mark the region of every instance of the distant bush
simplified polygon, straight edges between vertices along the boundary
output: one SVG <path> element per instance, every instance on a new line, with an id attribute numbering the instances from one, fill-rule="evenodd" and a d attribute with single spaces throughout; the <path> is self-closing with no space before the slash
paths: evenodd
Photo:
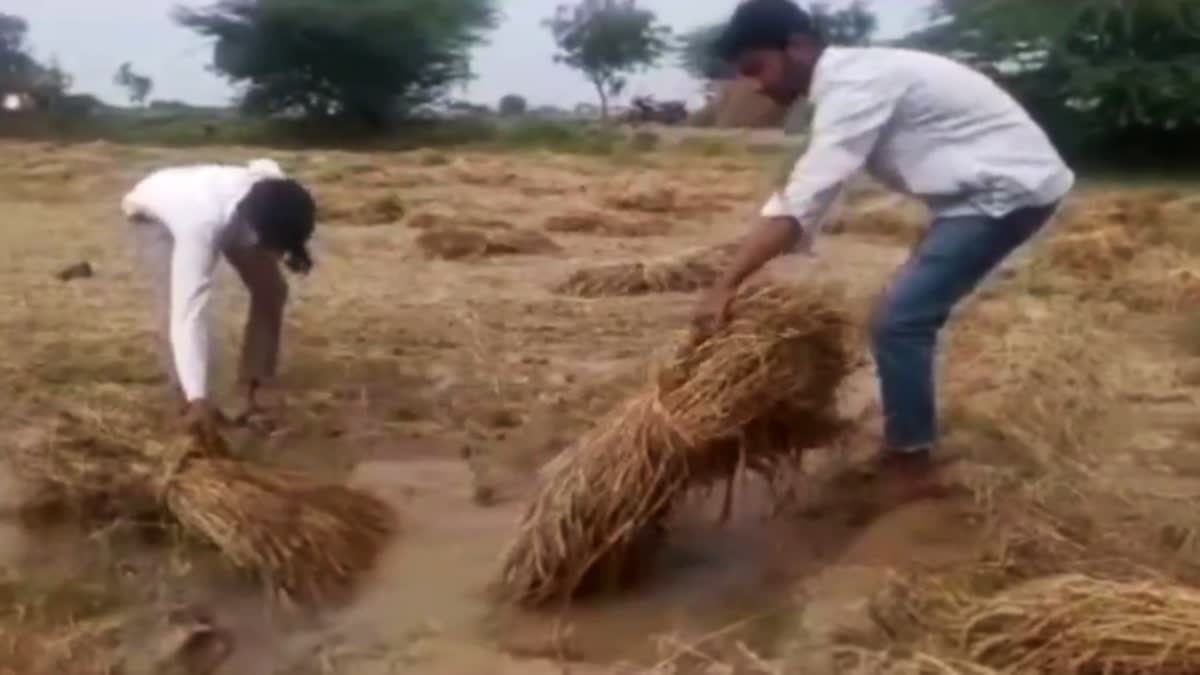
<path id="1" fill-rule="evenodd" d="M 515 149 L 534 148 L 570 153 L 607 155 L 615 152 L 622 143 L 622 136 L 617 132 L 576 123 L 538 120 L 523 120 L 507 127 L 499 135 L 497 140 L 501 146 Z"/>
<path id="2" fill-rule="evenodd" d="M 382 134 L 357 126 L 349 128 L 336 120 L 278 120 L 193 111 L 147 115 L 117 109 L 82 117 L 40 113 L 0 115 L 0 137 L 77 141 L 105 140 L 118 143 L 168 146 L 238 145 L 296 148 L 322 148 L 404 150 L 426 147 L 476 146 L 501 150 L 543 150 L 563 153 L 609 156 L 626 155 L 631 157 L 653 150 L 659 145 L 656 138 L 641 136 L 630 139 L 616 130 L 574 121 L 542 120 L 530 118 L 501 119 L 497 118 L 411 119 Z"/>
<path id="3" fill-rule="evenodd" d="M 681 139 L 678 143 L 678 149 L 689 154 L 705 157 L 715 157 L 735 154 L 741 151 L 742 147 L 730 139 L 715 137 L 692 136 Z"/>
<path id="4" fill-rule="evenodd" d="M 504 116 L 520 116 L 526 114 L 528 107 L 526 99 L 519 95 L 512 94 L 504 96 L 500 101 L 498 108 L 499 113 Z"/>

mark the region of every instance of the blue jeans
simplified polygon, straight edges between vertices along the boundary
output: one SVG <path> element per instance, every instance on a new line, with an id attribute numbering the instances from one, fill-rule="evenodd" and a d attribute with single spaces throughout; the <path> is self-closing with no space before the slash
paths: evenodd
<path id="1" fill-rule="evenodd" d="M 997 220 L 983 216 L 948 217 L 935 219 L 909 259 L 895 276 L 876 311 L 871 324 L 872 349 L 878 370 L 885 421 L 885 441 L 887 451 L 910 452 L 933 447 L 937 440 L 937 419 L 934 378 L 935 352 L 939 333 L 956 305 L 976 288 L 1006 257 L 1040 230 L 1054 213 L 1057 205 L 1019 209 Z"/>

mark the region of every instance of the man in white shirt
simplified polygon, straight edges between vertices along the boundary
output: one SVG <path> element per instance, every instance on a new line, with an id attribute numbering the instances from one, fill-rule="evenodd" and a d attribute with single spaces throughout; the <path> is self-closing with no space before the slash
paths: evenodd
<path id="1" fill-rule="evenodd" d="M 775 101 L 788 106 L 805 97 L 816 105 L 810 144 L 785 186 L 764 205 L 761 223 L 745 243 L 722 279 L 710 290 L 697 309 L 697 328 L 708 331 L 725 319 L 733 295 L 744 280 L 780 253 L 808 248 L 847 179 L 864 169 L 891 189 L 923 199 L 934 211 L 934 221 L 882 297 L 871 324 L 872 349 L 879 372 L 886 433 L 877 475 L 909 497 L 937 490 L 934 451 L 938 443 L 933 366 L 938 335 L 956 305 L 1013 251 L 1039 231 L 1074 185 L 1074 176 L 1044 132 L 1010 96 L 982 74 L 946 58 L 910 50 L 879 48 L 839 48 L 826 45 L 809 15 L 790 0 L 745 0 L 736 10 L 718 43 L 718 54 Z"/>
<path id="2" fill-rule="evenodd" d="M 186 405 L 186 425 L 207 446 L 221 446 L 217 426 L 220 415 L 209 403 L 208 306 L 217 257 L 222 254 L 238 273 L 250 294 L 250 309 L 245 331 L 239 380 L 245 394 L 247 414 L 255 412 L 276 370 L 287 284 L 279 268 L 280 259 L 294 273 L 305 274 L 313 265 L 306 245 L 314 230 L 316 206 L 309 192 L 297 182 L 287 178 L 273 160 L 257 160 L 245 166 L 201 165 L 169 168 L 152 173 L 136 185 L 122 200 L 122 209 L 132 228 L 140 255 L 155 290 L 163 356 L 173 388 Z"/>

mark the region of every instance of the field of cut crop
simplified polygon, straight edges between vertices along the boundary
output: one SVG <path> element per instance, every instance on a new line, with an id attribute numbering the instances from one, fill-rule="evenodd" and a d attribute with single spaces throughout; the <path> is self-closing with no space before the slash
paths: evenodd
<path id="1" fill-rule="evenodd" d="M 855 430 L 835 447 L 813 451 L 766 487 L 753 477 L 740 481 L 728 522 L 720 523 L 721 487 L 678 506 L 646 577 L 629 589 L 567 608 L 516 609 L 488 592 L 546 464 L 648 383 L 650 366 L 684 337 L 698 293 L 717 275 L 769 189 L 779 158 L 732 146 L 706 155 L 669 148 L 619 157 L 447 150 L 398 153 L 267 152 L 312 188 L 321 210 L 312 275 L 292 280 L 280 381 L 285 405 L 270 426 L 227 430 L 237 459 L 356 487 L 393 507 L 399 530 L 353 598 L 331 607 L 287 607 L 155 506 L 128 508 L 115 486 L 100 505 L 50 495 L 5 462 L 0 482 L 0 673 L 30 675 L 114 673 L 316 674 L 745 673 L 1171 674 L 1200 671 L 1200 416 L 1200 193 L 1194 187 L 1083 182 L 1046 234 L 1013 260 L 961 311 L 944 334 L 939 386 L 947 443 L 966 457 L 953 471 L 960 497 L 884 508 L 856 493 L 850 469 L 876 448 L 880 424 L 870 360 L 859 352 L 841 404 Z M 5 142 L 0 170 L 0 429 L 9 459 L 53 452 L 59 443 L 103 449 L 113 438 L 139 449 L 169 448 L 180 427 L 157 359 L 151 297 L 117 206 L 126 189 L 153 168 L 193 161 L 244 162 L 265 152 L 246 148 L 165 149 Z M 844 309 L 861 329 L 873 301 L 925 225 L 922 208 L 863 183 L 854 190 L 811 256 L 789 256 L 770 265 L 769 276 L 793 284 L 839 283 L 847 290 Z M 246 294 L 224 266 L 215 295 L 218 403 L 230 411 Z M 154 457 L 167 471 L 151 492 L 168 502 L 171 462 Z"/>

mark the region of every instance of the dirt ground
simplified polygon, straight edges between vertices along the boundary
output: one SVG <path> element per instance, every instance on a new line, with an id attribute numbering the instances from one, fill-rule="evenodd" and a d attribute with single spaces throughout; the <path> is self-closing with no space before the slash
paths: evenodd
<path id="1" fill-rule="evenodd" d="M 647 584 L 619 597 L 542 615 L 499 607 L 486 594 L 505 545 L 544 463 L 641 383 L 652 355 L 686 328 L 694 293 L 578 298 L 554 291 L 579 269 L 693 253 L 735 240 L 753 220 L 779 158 L 741 152 L 707 157 L 670 150 L 611 158 L 425 150 L 399 154 L 284 152 L 271 155 L 313 188 L 322 211 L 312 276 L 293 281 L 281 378 L 287 404 L 273 431 L 232 431 L 239 453 L 363 486 L 396 505 L 403 531 L 353 605 L 318 614 L 277 612 L 254 587 L 229 576 L 208 551 L 172 537 L 150 544 L 126 522 L 96 528 L 0 521 L 0 673 L 73 672 L 182 672 L 172 650 L 199 612 L 233 638 L 232 653 L 212 671 L 221 675 L 580 673 L 834 673 L 833 648 L 846 642 L 879 646 L 870 600 L 896 572 L 962 570 L 989 556 L 1009 504 L 1027 495 L 994 477 L 1024 470 L 1044 479 L 1068 459 L 1100 487 L 1163 497 L 1182 519 L 1200 494 L 1200 191 L 1083 184 L 1045 236 L 1001 271 L 948 328 L 940 388 L 949 442 L 967 457 L 958 477 L 969 490 L 960 498 L 882 510 L 861 508 L 837 478 L 843 467 L 875 449 L 879 422 L 870 362 L 846 386 L 846 411 L 861 429 L 844 447 L 814 454 L 794 479 L 796 494 L 781 507 L 752 485 L 741 491 L 733 523 L 718 525 L 713 496 L 701 495 L 677 515 L 668 544 Z M 260 153 L 242 148 L 167 150 L 115 146 L 5 143 L 0 185 L 4 244 L 0 249 L 0 428 L 8 444 L 38 442 L 38 430 L 62 411 L 143 418 L 149 433 L 170 434 L 172 419 L 155 350 L 146 281 L 135 266 L 118 206 L 122 193 L 151 168 L 192 161 L 242 162 Z M 925 218 L 920 206 L 859 186 L 812 256 L 790 256 L 771 265 L 775 276 L 840 279 L 850 287 L 860 317 L 914 242 Z M 221 403 L 229 405 L 246 294 L 224 267 L 216 293 Z M 23 487 L 5 476 L 4 507 L 18 507 Z M 85 261 L 91 272 L 59 273 Z"/>

